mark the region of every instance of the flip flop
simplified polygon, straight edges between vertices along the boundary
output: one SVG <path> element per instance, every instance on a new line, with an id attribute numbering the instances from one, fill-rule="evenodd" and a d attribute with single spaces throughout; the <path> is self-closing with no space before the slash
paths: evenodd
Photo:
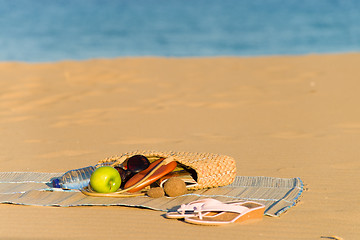
<path id="1" fill-rule="evenodd" d="M 202 206 L 195 210 L 196 216 L 191 216 L 185 217 L 185 222 L 201 225 L 223 225 L 237 222 L 241 222 L 252 219 L 259 219 L 263 217 L 265 206 L 259 203 L 251 201 L 247 201 L 240 204 L 223 204 L 208 206 Z"/>
<path id="2" fill-rule="evenodd" d="M 214 199 L 208 198 L 206 199 L 204 199 L 193 201 L 187 204 L 183 204 L 175 211 L 166 213 L 165 217 L 171 219 L 179 219 L 191 216 L 196 216 L 194 212 L 195 210 L 196 209 L 201 207 L 205 205 L 205 206 L 218 205 L 223 203 L 219 201 Z"/>
<path id="3" fill-rule="evenodd" d="M 165 216 L 167 217 L 165 218 L 175 219 L 179 219 L 187 217 L 193 217 L 197 215 L 197 210 L 206 207 L 216 206 L 223 205 L 238 205 L 244 203 L 244 201 L 236 201 L 222 202 L 218 200 L 210 198 L 206 198 L 208 199 L 203 199 L 194 201 L 187 204 L 182 204 L 180 208 L 175 211 L 171 212 L 168 212 Z"/>

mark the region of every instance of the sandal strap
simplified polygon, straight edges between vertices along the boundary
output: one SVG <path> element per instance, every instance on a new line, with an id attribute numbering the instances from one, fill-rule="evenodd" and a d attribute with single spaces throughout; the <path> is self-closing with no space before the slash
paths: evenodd
<path id="1" fill-rule="evenodd" d="M 214 206 L 210 206 L 206 207 L 206 206 L 201 207 L 197 207 L 195 211 L 194 211 L 197 217 L 202 220 L 203 218 L 203 213 L 214 212 L 221 212 L 219 213 L 226 212 L 232 212 L 236 213 L 243 214 L 248 211 L 249 211 L 249 208 L 244 206 L 234 205 L 224 204 L 222 205 Z"/>
<path id="2" fill-rule="evenodd" d="M 182 204 L 178 210 L 176 211 L 179 212 L 181 214 L 185 214 L 186 211 L 194 211 L 196 207 L 205 206 L 209 206 L 222 204 L 222 202 L 215 199 L 207 198 L 208 199 L 204 199 L 193 201 L 187 204 Z"/>

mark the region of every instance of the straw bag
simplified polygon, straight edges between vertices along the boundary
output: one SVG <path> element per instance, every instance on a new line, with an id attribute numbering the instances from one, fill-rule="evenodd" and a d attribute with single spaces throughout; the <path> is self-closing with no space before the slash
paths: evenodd
<path id="1" fill-rule="evenodd" d="M 236 176 L 236 167 L 235 160 L 231 157 L 223 155 L 208 153 L 177 152 L 141 151 L 135 151 L 129 152 L 116 157 L 107 158 L 98 162 L 100 164 L 107 163 L 111 163 L 112 166 L 120 165 L 133 155 L 143 155 L 150 159 L 163 158 L 173 158 L 178 164 L 180 166 L 190 173 L 192 177 L 196 182 L 196 184 L 187 189 L 191 190 L 195 190 L 223 186 L 230 184 L 233 182 Z"/>

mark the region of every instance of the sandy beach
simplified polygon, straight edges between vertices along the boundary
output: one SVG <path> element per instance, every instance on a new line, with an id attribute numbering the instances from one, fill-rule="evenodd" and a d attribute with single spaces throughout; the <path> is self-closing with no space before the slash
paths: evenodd
<path id="1" fill-rule="evenodd" d="M 230 225 L 223 227 L 202 227 L 164 218 L 164 212 L 143 209 L 120 207 L 41 207 L 0 204 L 0 239 L 237 239 L 330 239 L 335 236 L 345 239 L 358 239 L 360 235 L 359 175 L 360 137 L 360 82 L 360 53 L 342 54 L 241 58 L 237 57 L 195 58 L 134 58 L 102 59 L 48 63 L 32 63 L 4 62 L 0 64 L 0 172 L 61 172 L 94 164 L 107 157 L 139 149 L 208 152 L 229 155 L 236 159 L 238 176 L 266 176 L 284 178 L 301 177 L 307 189 L 297 205 L 278 218 L 265 217 L 256 223 Z"/>

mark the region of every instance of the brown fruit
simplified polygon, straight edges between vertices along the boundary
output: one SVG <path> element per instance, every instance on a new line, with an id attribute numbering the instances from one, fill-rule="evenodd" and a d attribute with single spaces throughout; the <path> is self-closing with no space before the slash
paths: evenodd
<path id="1" fill-rule="evenodd" d="M 177 177 L 172 177 L 165 182 L 164 186 L 164 190 L 167 196 L 172 197 L 174 197 L 186 194 L 187 192 L 187 190 L 185 182 L 181 179 Z"/>
<path id="2" fill-rule="evenodd" d="M 165 194 L 163 188 L 159 187 L 154 187 L 156 188 L 152 188 L 147 191 L 147 195 L 152 198 L 159 198 L 165 196 Z"/>

